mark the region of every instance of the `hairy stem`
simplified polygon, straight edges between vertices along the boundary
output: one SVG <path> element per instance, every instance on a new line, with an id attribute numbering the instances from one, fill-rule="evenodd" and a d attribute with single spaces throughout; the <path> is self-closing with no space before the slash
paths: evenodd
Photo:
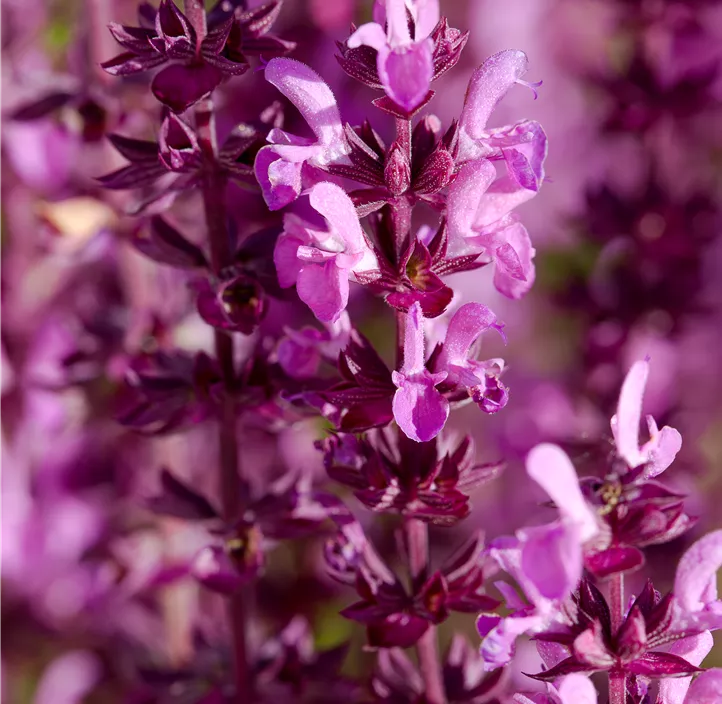
<path id="1" fill-rule="evenodd" d="M 412 207 L 410 201 L 402 194 L 389 203 L 392 225 L 394 233 L 394 242 L 396 255 L 398 260 L 409 236 L 411 228 L 411 221 Z M 404 151 L 409 161 L 411 161 L 411 140 L 412 134 L 411 121 L 398 118 L 395 120 L 396 130 L 396 141 Z"/>
<path id="2" fill-rule="evenodd" d="M 206 224 L 210 249 L 212 270 L 217 274 L 232 263 L 233 251 L 227 226 L 226 191 L 226 178 L 217 165 L 217 146 L 212 98 L 199 103 L 195 108 L 196 129 L 204 164 L 202 191 Z M 224 390 L 219 417 L 220 492 L 224 519 L 229 523 L 237 520 L 241 499 L 241 483 L 236 426 L 237 413 L 235 395 L 236 380 L 233 337 L 223 331 L 215 330 L 214 335 L 216 357 L 220 366 Z M 247 617 L 246 610 L 247 590 L 231 596 L 229 606 L 229 620 L 233 643 L 236 699 L 239 704 L 250 701 L 252 688 L 247 661 L 246 626 Z"/>
<path id="3" fill-rule="evenodd" d="M 419 663 L 419 668 L 424 682 L 426 701 L 430 704 L 446 704 L 446 698 L 438 649 L 436 626 L 431 626 L 418 642 L 416 646 Z M 428 543 L 428 524 L 418 519 L 407 519 L 405 524 L 409 557 L 409 564 L 411 575 L 413 580 L 423 579 L 428 571 L 429 554 Z"/>
<path id="4" fill-rule="evenodd" d="M 612 632 L 616 635 L 624 619 L 624 579 L 623 574 L 615 574 L 611 581 L 609 591 L 609 602 L 611 614 Z M 613 670 L 609 672 L 609 686 L 610 704 L 625 704 L 626 700 L 626 676 L 624 671 Z"/>

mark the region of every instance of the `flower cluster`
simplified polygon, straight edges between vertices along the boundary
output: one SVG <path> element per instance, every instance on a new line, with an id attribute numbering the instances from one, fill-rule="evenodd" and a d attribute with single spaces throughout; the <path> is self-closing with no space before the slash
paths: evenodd
<path id="1" fill-rule="evenodd" d="M 8 83 L 19 96 L 7 110 L 8 240 L 3 303 L 3 441 L 7 501 L 3 578 L 10 698 L 40 704 L 97 701 L 139 704 L 332 704 L 601 704 L 605 678 L 611 704 L 706 704 L 722 697 L 722 671 L 702 667 L 722 618 L 715 577 L 722 564 L 722 530 L 695 536 L 700 503 L 686 502 L 681 428 L 688 448 L 686 417 L 659 424 L 643 411 L 654 393 L 652 358 L 636 353 L 614 358 L 605 391 L 614 386 L 616 411 L 608 414 L 609 394 L 599 400 L 605 431 L 529 434 L 523 424 L 524 356 L 518 349 L 539 314 L 531 287 L 549 279 L 536 200 L 546 180 L 547 135 L 537 120 L 500 118 L 539 97 L 526 53 L 512 48 L 475 58 L 478 27 L 454 29 L 439 0 L 388 0 L 323 2 L 162 0 L 137 4 L 137 24 L 120 24 L 124 8 L 92 0 L 64 75 L 44 54 L 58 38 L 54 19 L 39 33 L 40 4 L 23 13 L 9 2 Z M 661 176 L 655 171 L 630 206 L 607 189 L 588 196 L 589 208 L 609 211 L 586 224 L 602 246 L 599 267 L 610 266 L 620 229 L 635 242 L 634 258 L 594 300 L 578 299 L 599 326 L 616 316 L 625 333 L 605 350 L 619 352 L 652 304 L 681 327 L 690 300 L 697 302 L 714 201 L 681 189 L 671 220 L 692 237 L 657 246 L 659 221 L 637 215 L 666 208 Z M 687 95 L 703 101 L 716 90 L 713 70 L 662 79 L 648 71 L 649 55 L 635 49 L 625 81 L 596 75 L 595 81 L 620 97 L 598 120 L 606 136 L 631 127 L 652 133 Z M 653 9 L 629 1 L 615 11 L 635 31 Z M 321 62 L 310 50 L 326 51 L 325 31 L 335 39 L 335 62 Z M 702 30 L 684 13 L 663 19 L 688 32 Z M 674 576 L 655 562 L 679 549 Z M 530 353 L 546 365 L 549 348 L 535 339 Z M 656 98 L 638 110 L 631 86 Z M 492 442 L 516 422 L 515 444 Z M 523 447 L 526 476 L 519 476 L 513 450 Z M 546 504 L 518 506 L 538 488 Z M 558 424 L 551 414 L 535 418 L 536 428 Z M 680 263 L 678 290 L 665 273 Z M 629 301 L 617 311 L 610 289 Z"/>

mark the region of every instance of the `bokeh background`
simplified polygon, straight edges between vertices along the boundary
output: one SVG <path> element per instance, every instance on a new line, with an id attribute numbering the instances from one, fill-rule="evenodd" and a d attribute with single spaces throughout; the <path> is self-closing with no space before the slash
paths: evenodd
<path id="1" fill-rule="evenodd" d="M 141 507 L 157 489 L 162 466 L 212 493 L 216 437 L 206 423 L 169 437 L 141 437 L 114 421 L 114 399 L 130 355 L 172 345 L 191 350 L 211 348 L 211 334 L 195 313 L 185 275 L 147 261 L 127 243 L 136 226 L 130 194 L 103 191 L 95 179 L 123 163 L 104 137 L 111 132 L 151 138 L 159 116 L 145 77 L 124 81 L 105 75 L 97 65 L 118 53 L 104 26 L 110 21 L 134 22 L 136 0 L 2 0 L 2 656 L 4 701 L 15 704 L 195 702 L 192 693 L 179 691 L 162 700 L 141 685 L 143 668 L 185 668 L 222 652 L 225 633 L 219 600 L 177 574 L 205 539 L 199 530 L 174 519 L 158 519 Z M 550 137 L 546 184 L 521 213 L 536 248 L 537 284 L 522 301 L 507 301 L 497 294 L 485 269 L 463 275 L 455 282 L 464 300 L 483 300 L 507 324 L 508 347 L 488 346 L 489 356 L 504 354 L 511 399 L 503 413 L 489 418 L 467 408 L 454 415 L 456 429 L 475 435 L 480 459 L 507 459 L 506 476 L 479 491 L 471 517 L 454 531 L 432 530 L 433 548 L 441 554 L 479 526 L 493 538 L 544 514 L 541 495 L 526 482 L 521 459 L 542 439 L 563 443 L 584 468 L 589 446 L 605 442 L 622 378 L 633 361 L 649 355 L 653 366 L 644 410 L 683 433 L 683 451 L 664 477 L 688 497 L 688 512 L 701 518 L 691 533 L 647 555 L 658 588 L 669 588 L 678 555 L 696 536 L 722 524 L 722 2 L 696 0 L 441 0 L 451 25 L 472 33 L 459 66 L 433 86 L 438 95 L 428 108 L 447 124 L 459 114 L 469 76 L 485 57 L 504 48 L 522 48 L 530 58 L 529 81 L 543 80 L 538 99 L 517 85 L 493 115 L 493 127 L 526 117 L 540 120 Z M 337 615 L 354 597 L 323 577 L 318 540 L 274 550 L 257 590 L 252 642 L 262 643 L 298 613 L 308 618 L 319 649 L 353 639 L 345 669 L 356 674 L 373 666 L 358 627 Z M 286 0 L 275 33 L 299 43 L 294 56 L 316 68 L 335 90 L 344 119 L 356 125 L 368 116 L 381 135 L 391 134 L 388 119 L 368 104 L 375 95 L 344 75 L 332 56 L 351 25 L 371 17 L 369 0 Z M 323 426 L 310 418 L 293 424 L 244 423 L 241 450 L 250 481 L 262 487 L 286 468 L 304 470 L 323 482 L 321 459 L 313 444 Z M 258 72 L 222 88 L 221 130 L 253 117 L 279 97 Z M 390 356 L 393 319 L 383 305 L 360 294 L 352 301 L 352 318 Z M 233 213 L 245 231 L 254 231 L 271 222 L 258 194 L 238 191 Z M 274 302 L 258 335 L 273 340 L 287 323 L 311 322 L 310 314 L 294 304 Z M 191 199 L 176 210 L 187 232 L 198 228 L 198 202 Z M 392 554 L 392 527 L 374 518 L 373 536 Z M 441 637 L 455 628 L 473 635 L 473 618 L 453 618 Z M 301 134 L 303 122 L 289 109 L 288 130 Z M 352 508 L 369 526 L 372 518 L 350 497 Z M 706 662 L 722 666 L 720 645 Z"/>

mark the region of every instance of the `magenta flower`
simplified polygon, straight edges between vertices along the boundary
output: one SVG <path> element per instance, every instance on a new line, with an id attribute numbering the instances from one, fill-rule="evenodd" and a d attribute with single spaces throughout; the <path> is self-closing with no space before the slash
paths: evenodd
<path id="1" fill-rule="evenodd" d="M 344 130 L 336 101 L 331 90 L 321 77 L 306 65 L 292 59 L 276 58 L 267 63 L 264 77 L 294 104 L 316 135 L 316 141 L 290 134 L 278 128 L 272 129 L 268 136 L 269 145 L 262 148 L 256 157 L 255 172 L 268 207 L 272 210 L 278 210 L 295 200 L 301 192 L 303 185 L 302 172 L 305 164 L 320 167 L 343 160 L 348 151 Z"/>
<path id="2" fill-rule="evenodd" d="M 476 625 L 483 639 L 481 651 L 488 669 L 506 665 L 513 657 L 515 638 L 525 633 L 537 633 L 545 629 L 560 616 L 560 608 L 577 586 L 583 570 L 583 545 L 597 535 L 599 529 L 596 516 L 583 497 L 576 478 L 574 467 L 561 449 L 551 444 L 543 444 L 534 448 L 527 457 L 526 466 L 527 472 L 549 495 L 559 509 L 560 517 L 554 523 L 518 530 L 516 538 L 500 538 L 490 545 L 490 552 L 504 570 L 514 577 L 528 599 L 528 605 L 511 590 L 504 588 L 507 605 L 514 611 L 509 617 L 502 618 L 494 614 L 481 614 Z"/>
<path id="3" fill-rule="evenodd" d="M 348 314 L 344 311 L 335 322 L 325 324 L 323 331 L 307 325 L 299 330 L 294 330 L 288 327 L 283 328 L 285 335 L 279 342 L 276 351 L 278 362 L 284 372 L 293 378 L 300 379 L 315 377 L 322 360 L 335 364 L 341 352 L 350 342 L 351 324 Z"/>
<path id="4" fill-rule="evenodd" d="M 241 75 L 249 69 L 247 54 L 283 54 L 296 46 L 267 34 L 281 9 L 281 2 L 276 0 L 243 13 L 229 14 L 222 9 L 221 4 L 208 14 L 208 33 L 200 38 L 187 16 L 170 0 L 162 0 L 157 12 L 150 7 L 150 13 L 140 13 L 141 27 L 125 26 L 112 22 L 109 28 L 114 38 L 126 51 L 101 65 L 112 75 L 123 76 L 148 71 L 170 62 L 170 66 L 165 67 L 154 77 L 151 88 L 155 97 L 175 112 L 183 112 L 214 90 L 224 78 Z"/>
<path id="5" fill-rule="evenodd" d="M 435 437 L 441 430 L 445 424 L 449 414 L 449 401 L 435 388 L 449 375 L 444 370 L 433 374 L 425 367 L 423 317 L 420 304 L 416 302 L 410 308 L 406 318 L 403 363 L 400 371 L 392 371 L 392 379 L 397 388 L 393 401 L 393 411 L 396 422 L 408 437 L 419 442 L 425 442 Z"/>
<path id="6" fill-rule="evenodd" d="M 426 366 L 424 350 L 423 316 L 420 302 L 415 302 L 409 309 L 406 319 L 403 366 L 399 372 L 393 372 L 392 379 L 397 388 L 393 403 L 394 416 L 399 426 L 408 437 L 419 442 L 425 442 L 436 436 L 444 426 L 449 412 L 449 402 L 471 398 L 484 412 L 494 413 L 504 407 L 508 398 L 508 391 L 499 378 L 504 366 L 503 360 L 478 361 L 472 358 L 472 348 L 483 332 L 493 328 L 502 333 L 502 326 L 491 311 L 481 304 L 471 303 L 462 306 L 451 319 L 443 345 L 435 351 Z"/>
<path id="7" fill-rule="evenodd" d="M 494 264 L 494 284 L 498 291 L 510 298 L 521 298 L 531 287 L 536 276 L 533 261 L 535 252 L 526 229 L 512 214 L 512 210 L 535 195 L 534 191 L 521 187 L 508 176 L 496 180 L 496 170 L 490 161 L 483 159 L 465 164 L 449 189 L 447 208 L 450 237 L 465 249 L 479 251 Z"/>
<path id="8" fill-rule="evenodd" d="M 610 420 L 618 455 L 628 463 L 630 469 L 645 465 L 643 473 L 646 478 L 655 477 L 663 472 L 674 460 L 681 447 L 682 441 L 681 435 L 676 429 L 666 426 L 659 430 L 652 416 L 646 416 L 650 439 L 643 445 L 639 447 L 639 427 L 642 409 L 643 396 L 649 372 L 649 363 L 647 359 L 635 363 L 627 374 L 621 390 L 616 415 Z"/>
<path id="9" fill-rule="evenodd" d="M 544 177 L 543 163 L 547 153 L 547 138 L 539 122 L 526 120 L 502 127 L 489 130 L 486 126 L 492 111 L 514 83 L 536 87 L 521 80 L 528 68 L 528 59 L 522 51 L 506 50 L 489 57 L 473 74 L 468 87 L 463 109 L 459 121 L 459 151 L 458 160 L 462 162 L 483 158 L 504 159 L 511 178 L 521 188 L 535 192 L 539 190 Z"/>
<path id="10" fill-rule="evenodd" d="M 438 0 L 414 0 L 409 7 L 414 21 L 415 32 L 412 38 L 407 18 L 407 4 L 402 0 L 386 0 L 385 8 L 377 1 L 374 14 L 376 21 L 362 25 L 348 38 L 347 45 L 351 50 L 365 45 L 376 50 L 378 76 L 387 96 L 405 110 L 409 112 L 420 105 L 427 96 L 434 73 L 434 63 L 433 59 L 434 45 L 429 36 L 439 20 Z M 383 21 L 385 14 L 386 28 Z"/>
<path id="11" fill-rule="evenodd" d="M 354 273 L 374 269 L 377 265 L 375 256 L 367 243 L 352 201 L 340 187 L 328 182 L 322 182 L 311 188 L 309 196 L 310 204 L 326 221 L 326 230 L 321 230 L 293 214 L 287 214 L 284 219 L 284 230 L 277 242 L 274 254 L 274 259 L 281 287 L 287 288 L 296 284 L 299 297 L 308 305 L 319 320 L 328 323 L 337 321 L 346 307 L 349 294 L 349 279 Z"/>

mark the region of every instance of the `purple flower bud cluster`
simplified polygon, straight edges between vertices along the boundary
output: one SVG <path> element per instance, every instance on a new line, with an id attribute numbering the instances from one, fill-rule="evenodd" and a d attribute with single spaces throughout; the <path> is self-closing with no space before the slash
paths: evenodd
<path id="1" fill-rule="evenodd" d="M 607 94 L 595 118 L 600 144 L 638 133 L 651 154 L 640 191 L 589 186 L 576 218 L 555 216 L 554 226 L 578 228 L 560 285 L 554 286 L 554 249 L 538 207 L 557 185 L 546 177 L 548 137 L 539 121 L 515 116 L 535 108 L 537 63 L 515 48 L 475 53 L 481 26 L 453 28 L 450 19 L 478 12 L 452 0 L 268 1 L 83 0 L 77 36 L 61 41 L 63 20 L 38 0 L 26 9 L 9 0 L 3 49 L 10 97 L 4 128 L 6 263 L 3 268 L 3 602 L 5 695 L 24 704 L 276 704 L 370 704 L 708 704 L 722 700 L 722 670 L 703 666 L 722 621 L 716 574 L 722 566 L 722 531 L 694 487 L 687 446 L 715 457 L 714 433 L 688 433 L 697 406 L 672 417 L 657 400 L 660 363 L 644 340 L 683 337 L 695 316 L 720 323 L 704 268 L 715 269 L 716 190 L 704 177 L 674 190 L 675 162 L 663 148 L 684 134 L 691 144 L 719 92 L 719 54 L 705 40 L 707 3 L 613 3 L 611 18 L 588 34 L 619 31 L 630 43 L 602 72 L 575 65 L 565 70 Z M 553 362 L 557 317 L 576 316 L 575 352 L 558 385 L 592 405 L 587 426 L 575 408 L 563 418 L 524 401 L 525 381 Z M 700 49 L 683 68 L 664 56 L 694 39 Z M 611 147 L 618 172 L 628 163 Z"/>

